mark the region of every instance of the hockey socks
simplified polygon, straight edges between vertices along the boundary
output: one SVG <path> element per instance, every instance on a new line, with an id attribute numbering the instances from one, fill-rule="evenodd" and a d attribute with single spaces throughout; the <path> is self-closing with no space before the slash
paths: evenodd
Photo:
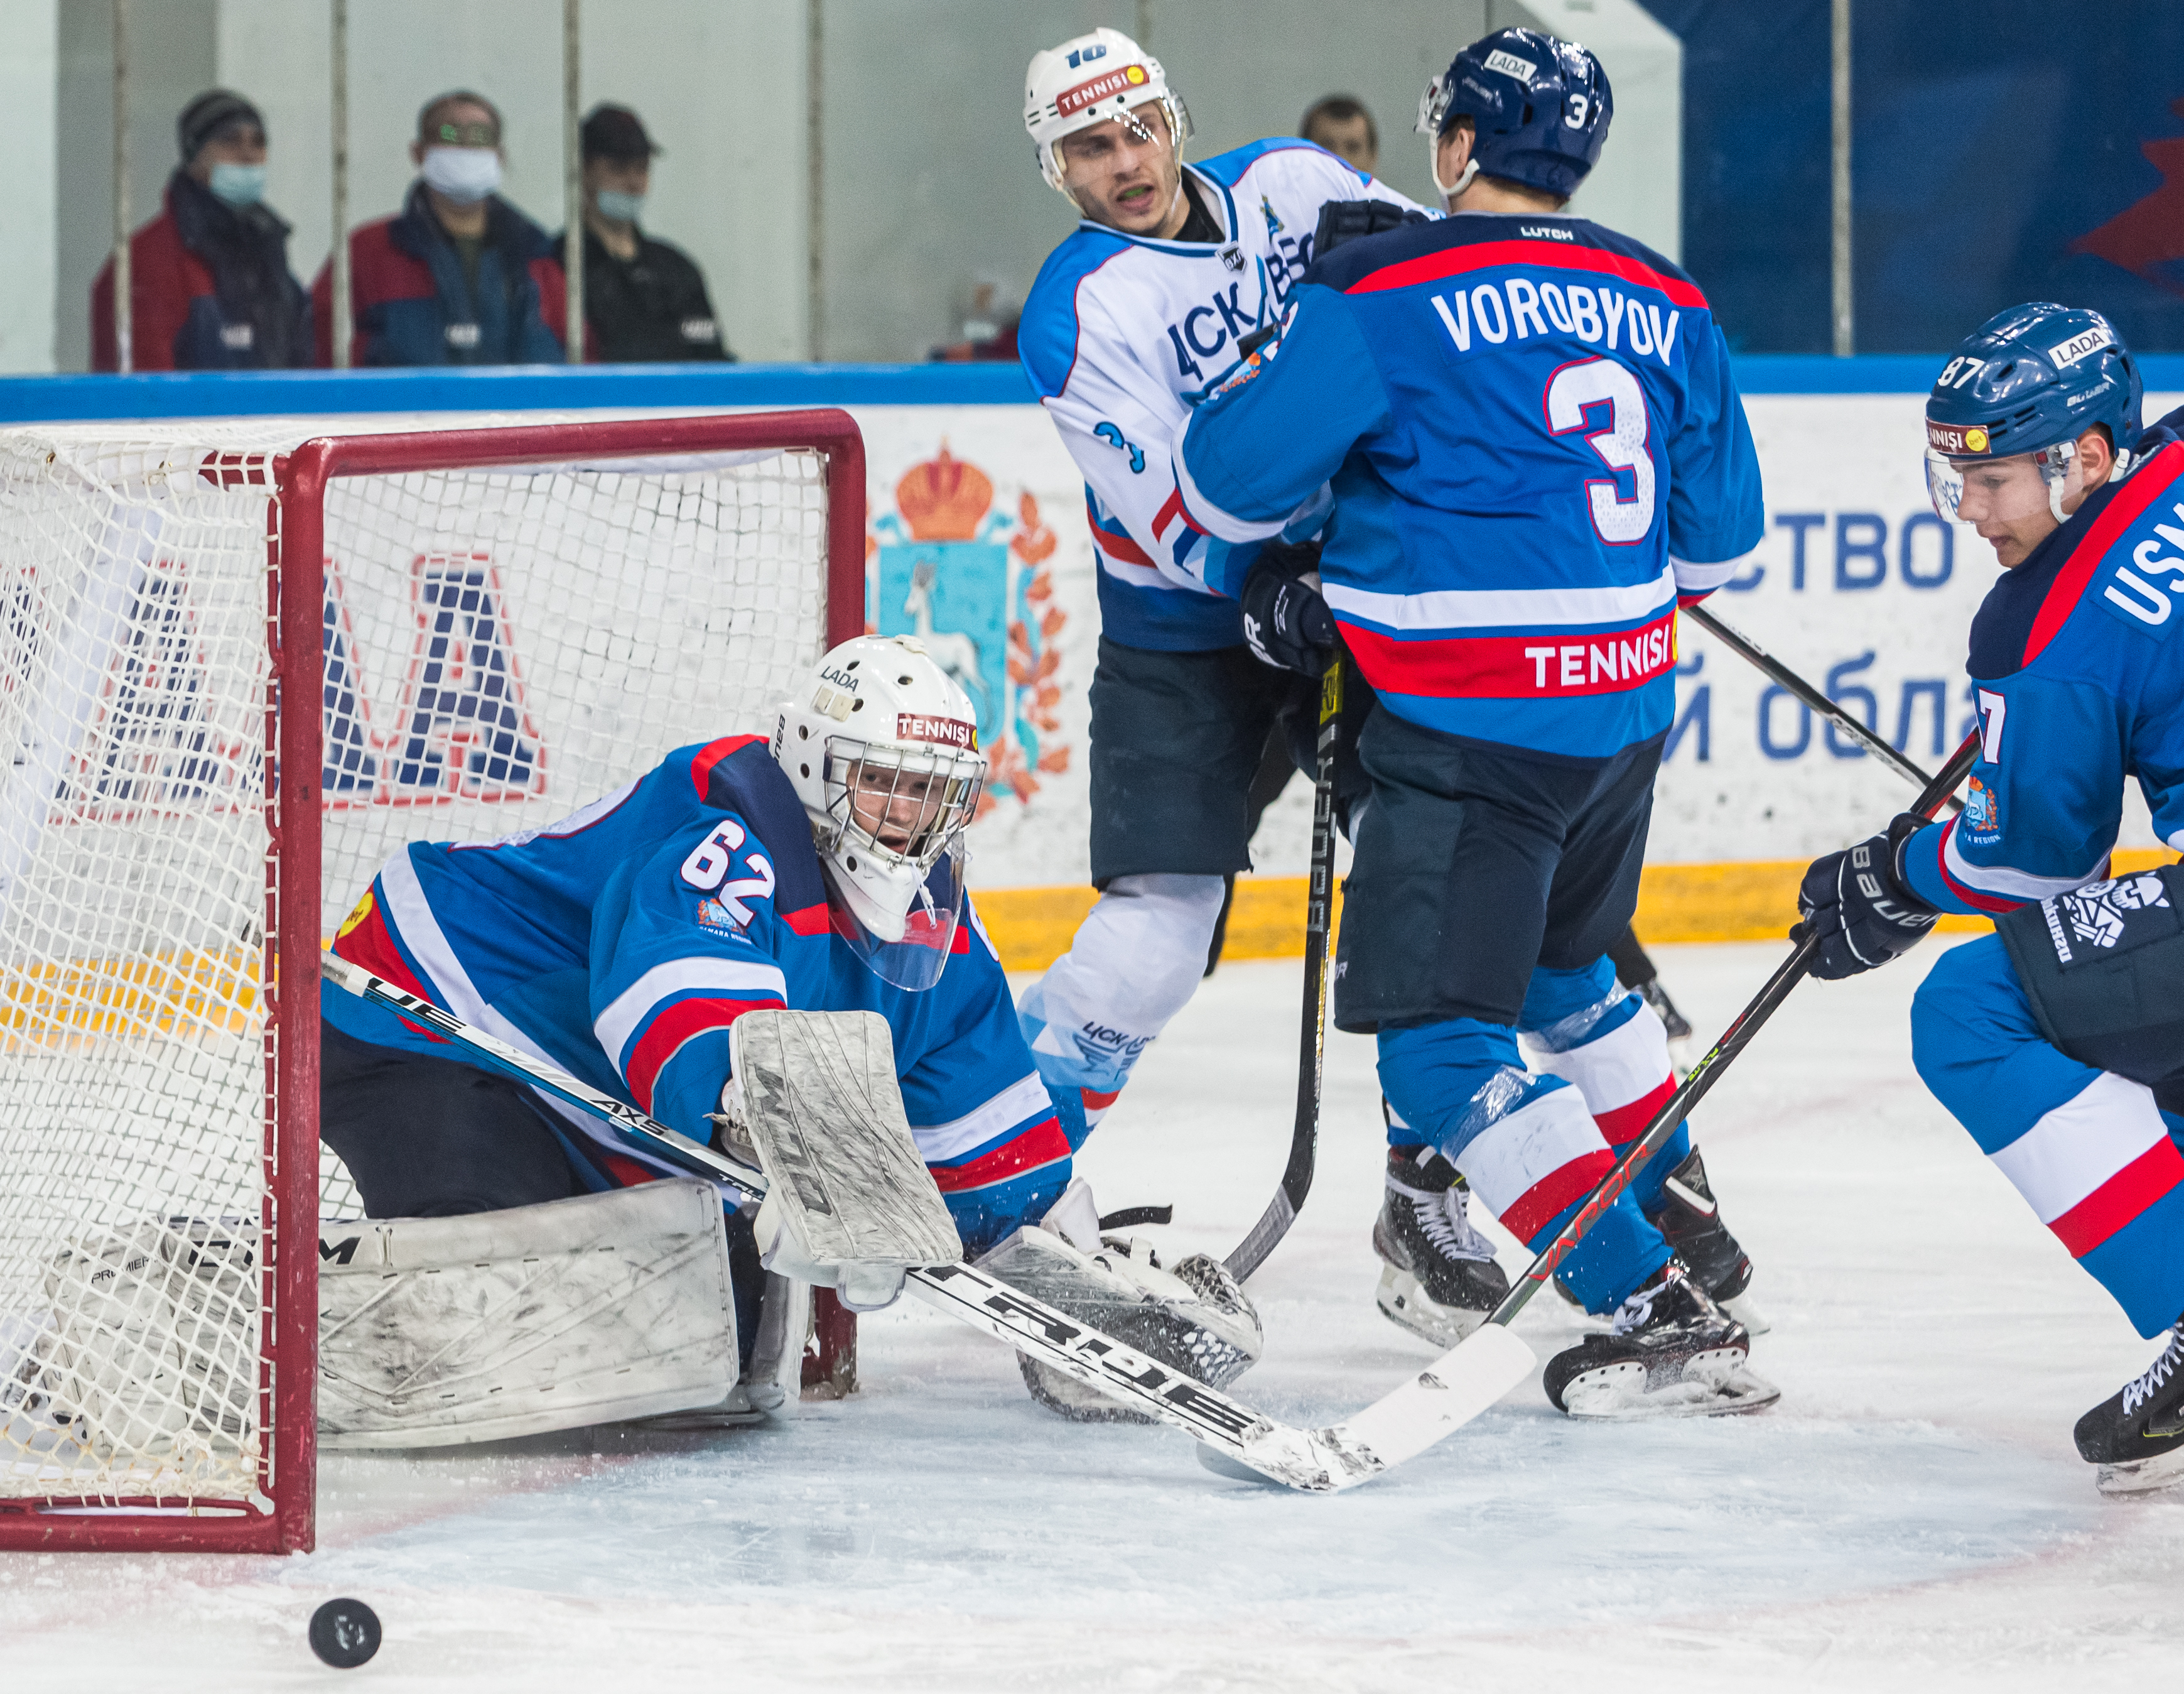
<path id="1" fill-rule="evenodd" d="M 1080 1147 L 1120 1093 L 1139 1056 L 1189 1000 L 1201 978 L 1224 892 L 1222 877 L 1150 874 L 1115 878 L 1088 914 L 1067 953 L 1022 997 L 1018 1022 L 1073 1151 Z"/>

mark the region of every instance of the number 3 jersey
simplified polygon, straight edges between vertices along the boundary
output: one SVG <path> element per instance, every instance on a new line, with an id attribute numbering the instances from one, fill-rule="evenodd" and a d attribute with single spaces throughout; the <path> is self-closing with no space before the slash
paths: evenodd
<path id="1" fill-rule="evenodd" d="M 1334 497 L 1321 566 L 1324 593 L 1355 660 L 1385 707 L 1412 722 L 1466 739 L 1574 759 L 1601 761 L 1665 732 L 1673 722 L 1676 604 L 1719 587 L 1763 530 L 1759 465 L 1724 344 L 1702 294 L 1681 270 L 1639 243 L 1575 216 L 1464 213 L 1348 243 L 1310 270 L 1290 304 L 1281 336 L 1195 411 L 1173 450 L 1187 521 L 1233 543 L 1274 534 L 1327 482 Z"/>
<path id="2" fill-rule="evenodd" d="M 677 750 L 649 774 L 545 829 L 493 843 L 414 843 L 387 861 L 337 936 L 336 952 L 703 1142 L 729 1071 L 729 1026 L 753 1008 L 877 1011 L 887 1018 L 911 1133 L 973 1251 L 1041 1215 L 1069 1179 L 1069 1147 L 1022 1037 L 1000 960 L 968 906 L 935 986 L 914 993 L 883 982 L 833 930 L 822 875 L 805 812 L 761 737 L 741 736 Z M 677 1171 L 590 1115 L 538 1095 L 577 1165 L 604 1188 Z M 444 1042 L 329 984 L 320 996 L 326 1018 L 359 1040 L 448 1057 Z"/>
<path id="3" fill-rule="evenodd" d="M 1017 331 L 1022 365 L 1085 479 L 1104 634 L 1122 645 L 1162 650 L 1212 650 L 1243 641 L 1238 607 L 1207 585 L 1208 538 L 1183 522 L 1167 446 L 1195 404 L 1241 361 L 1236 343 L 1276 318 L 1311 259 L 1319 209 L 1329 200 L 1379 198 L 1412 210 L 1411 203 L 1310 142 L 1271 139 L 1237 148 L 1184 169 L 1193 192 L 1224 232 L 1220 242 L 1151 240 L 1085 221 L 1046 259 L 1028 300 Z"/>

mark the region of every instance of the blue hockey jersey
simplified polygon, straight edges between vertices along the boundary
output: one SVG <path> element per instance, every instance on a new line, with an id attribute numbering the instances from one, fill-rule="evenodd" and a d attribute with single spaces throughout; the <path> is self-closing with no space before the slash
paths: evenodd
<path id="1" fill-rule="evenodd" d="M 1173 450 L 1187 521 L 1234 543 L 1272 535 L 1330 478 L 1334 501 L 1321 566 L 1324 593 L 1358 666 L 1386 707 L 1407 720 L 1466 739 L 1582 760 L 1604 759 L 1666 731 L 1673 720 L 1676 603 L 1719 587 L 1762 536 L 1758 462 L 1722 340 L 1702 294 L 1682 270 L 1637 242 L 1574 216 L 1466 213 L 1346 244 L 1313 267 L 1292 300 L 1281 338 L 1195 412 Z M 1241 581 L 1217 574 L 1212 586 L 1233 594 Z"/>
<path id="2" fill-rule="evenodd" d="M 1239 364 L 1238 341 L 1273 320 L 1310 261 L 1319 210 L 1328 200 L 1378 198 L 1412 209 L 1411 203 L 1309 142 L 1269 139 L 1185 167 L 1185 175 L 1225 231 L 1219 243 L 1152 241 L 1086 221 L 1049 256 L 1032 288 L 1017 330 L 1020 359 L 1029 379 L 1085 479 L 1104 634 L 1123 645 L 1166 650 L 1209 650 L 1241 644 L 1238 607 L 1207 588 L 1208 538 L 1183 523 L 1167 445 L 1193 406 Z"/>
<path id="3" fill-rule="evenodd" d="M 729 1068 L 729 1026 L 754 1007 L 878 1011 L 888 1020 L 911 1132 L 972 1251 L 1041 1215 L 1068 1180 L 1070 1149 L 1023 1040 L 999 958 L 968 906 L 938 984 L 915 994 L 887 984 L 837 934 L 807 817 L 760 736 L 741 736 L 677 750 L 650 773 L 548 827 L 490 843 L 414 843 L 387 862 L 337 937 L 336 952 L 704 1142 Z M 604 1188 L 675 1170 L 591 1116 L 540 1095 L 562 1127 L 563 1143 Z M 322 989 L 326 1019 L 360 1040 L 446 1056 L 440 1039 L 337 989 Z"/>
<path id="4" fill-rule="evenodd" d="M 1905 846 L 1903 864 L 1914 892 L 1940 911 L 1997 914 L 2068 891 L 2103 876 L 2120 827 L 2125 781 L 2137 779 L 2160 840 L 2184 851 L 2184 644 L 2176 638 L 2184 615 L 2184 410 L 2162 419 L 2137 444 L 2138 460 L 2125 479 L 2093 491 L 2064 524 L 1995 583 L 1973 622 L 1968 668 L 1976 698 L 1981 746 L 1963 813 L 1918 833 Z"/>

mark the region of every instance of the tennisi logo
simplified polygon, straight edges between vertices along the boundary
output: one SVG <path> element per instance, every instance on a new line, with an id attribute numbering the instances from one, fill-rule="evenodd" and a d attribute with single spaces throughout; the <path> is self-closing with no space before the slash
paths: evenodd
<path id="1" fill-rule="evenodd" d="M 903 712 L 898 714 L 896 737 L 897 740 L 914 740 L 948 745 L 970 751 L 978 751 L 976 725 L 965 721 Z"/>
<path id="2" fill-rule="evenodd" d="M 1925 425 L 1930 447 L 1945 455 L 1958 456 L 1985 454 L 1991 449 L 1988 431 L 1979 426 L 1959 426 L 1939 424 L 1929 420 Z"/>
<path id="3" fill-rule="evenodd" d="M 1065 117 L 1089 107 L 1107 98 L 1148 83 L 1147 73 L 1142 65 L 1132 64 L 1103 74 L 1065 91 L 1056 98 L 1056 108 L 1058 115 Z"/>

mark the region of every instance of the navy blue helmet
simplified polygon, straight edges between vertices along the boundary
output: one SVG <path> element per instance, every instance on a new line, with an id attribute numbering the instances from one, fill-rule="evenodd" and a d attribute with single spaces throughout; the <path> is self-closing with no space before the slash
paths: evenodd
<path id="1" fill-rule="evenodd" d="M 1613 114 L 1613 95 L 1605 71 L 1589 49 L 1529 28 L 1508 27 L 1493 32 L 1463 49 L 1421 98 L 1417 129 L 1435 146 L 1459 118 L 1470 118 L 1476 127 L 1471 163 L 1476 170 L 1567 198 L 1573 193 L 1600 156 Z M 1440 186 L 1436 153 L 1435 181 L 1446 195 L 1459 191 L 1462 184 Z"/>
<path id="2" fill-rule="evenodd" d="M 2062 486 L 2077 437 L 2094 425 L 2104 425 L 2123 468 L 2142 430 L 2142 381 L 2135 361 L 2108 320 L 2096 311 L 2036 301 L 1997 313 L 1961 343 L 1939 374 L 1925 408 L 1929 488 L 1944 517 L 1956 518 L 1965 471 L 1981 462 L 2035 454 L 2050 490 L 2049 504 L 2060 521 Z"/>

